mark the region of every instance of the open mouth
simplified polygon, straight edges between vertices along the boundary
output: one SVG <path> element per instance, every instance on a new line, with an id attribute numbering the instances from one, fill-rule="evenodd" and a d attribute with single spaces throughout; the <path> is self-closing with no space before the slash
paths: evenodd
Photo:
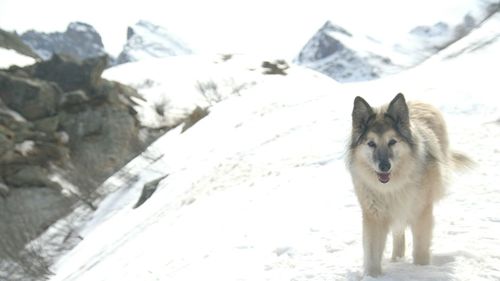
<path id="1" fill-rule="evenodd" d="M 377 173 L 378 178 L 380 182 L 385 184 L 385 183 L 389 182 L 390 178 L 390 173 Z"/>

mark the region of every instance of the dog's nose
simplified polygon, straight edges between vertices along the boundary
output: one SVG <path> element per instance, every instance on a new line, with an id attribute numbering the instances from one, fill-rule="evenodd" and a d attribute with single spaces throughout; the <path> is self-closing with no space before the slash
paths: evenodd
<path id="1" fill-rule="evenodd" d="M 390 162 L 386 160 L 379 162 L 379 168 L 382 172 L 386 172 L 390 170 L 391 166 Z"/>

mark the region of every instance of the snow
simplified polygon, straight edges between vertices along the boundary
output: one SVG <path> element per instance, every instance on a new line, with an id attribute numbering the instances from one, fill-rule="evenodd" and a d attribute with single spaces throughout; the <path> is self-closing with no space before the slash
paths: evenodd
<path id="1" fill-rule="evenodd" d="M 497 58 L 500 47 L 497 39 L 499 18 L 497 16 L 485 26 L 420 66 L 397 75 L 369 82 L 346 84 L 338 84 L 322 75 L 296 66 L 290 68 L 287 76 L 262 76 L 246 67 L 252 86 L 212 106 L 210 114 L 183 134 L 180 127 L 168 132 L 101 187 L 102 194 L 108 194 L 92 217 L 77 233 L 84 238 L 75 248 L 59 259 L 52 269 L 55 273 L 51 280 L 316 280 L 500 280 L 500 242 L 500 217 L 498 213 L 500 194 L 498 190 L 500 155 L 498 140 L 500 136 L 497 74 L 499 70 Z M 411 242 L 407 242 L 407 257 L 397 262 L 389 262 L 387 252 L 383 263 L 384 273 L 380 278 L 363 277 L 360 210 L 344 162 L 353 98 L 361 94 L 373 106 L 388 102 L 401 90 L 409 100 L 418 99 L 432 103 L 441 109 L 448 123 L 452 148 L 465 152 L 477 162 L 477 167 L 467 173 L 454 175 L 445 199 L 436 206 L 432 264 L 425 266 L 412 265 Z M 208 70 L 201 65 L 198 73 L 189 62 L 182 64 L 156 62 L 156 65 L 180 74 L 142 72 L 153 65 L 132 64 L 109 70 L 105 75 L 140 84 L 149 77 L 153 84 L 139 91 L 148 101 L 168 85 L 191 87 L 194 82 L 183 80 Z M 144 183 L 166 176 L 152 197 L 138 208 L 133 209 Z M 191 95 L 184 105 L 197 102 L 196 93 L 172 86 L 165 94 Z"/>
<path id="2" fill-rule="evenodd" d="M 13 50 L 9 49 L 0 48 L 0 68 L 8 68 L 13 65 L 22 66 L 20 67 L 25 66 L 33 64 L 37 61 L 33 58 L 20 54 Z"/>
<path id="3" fill-rule="evenodd" d="M 135 108 L 138 113 L 138 117 L 143 126 L 152 128 L 171 127 L 176 125 L 194 110 L 197 106 L 206 107 L 218 101 L 234 95 L 238 95 L 240 91 L 253 86 L 257 77 L 262 74 L 251 69 L 260 69 L 259 60 L 253 57 L 231 55 L 230 58 L 222 56 L 179 56 L 156 59 L 145 59 L 140 61 L 123 64 L 106 70 L 103 74 L 104 78 L 121 82 L 137 89 L 143 98 L 137 98 L 133 100 L 138 104 Z M 215 89 L 210 89 L 211 85 L 216 85 Z M 163 115 L 158 114 L 163 111 Z"/>
<path id="4" fill-rule="evenodd" d="M 128 41 L 124 51 L 128 53 L 128 56 L 135 60 L 140 60 L 145 58 L 156 57 L 156 58 L 169 56 L 189 54 L 193 52 L 187 48 L 185 43 L 181 39 L 177 38 L 164 28 L 142 20 L 130 28 L 133 32 L 132 38 L 128 38 Z"/>

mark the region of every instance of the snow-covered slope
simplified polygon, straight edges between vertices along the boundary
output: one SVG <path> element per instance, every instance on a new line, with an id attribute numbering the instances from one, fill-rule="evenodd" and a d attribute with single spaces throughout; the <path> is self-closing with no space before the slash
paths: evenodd
<path id="1" fill-rule="evenodd" d="M 192 52 L 182 40 L 176 37 L 163 27 L 153 24 L 147 21 L 142 20 L 127 29 L 127 42 L 123 50 L 119 55 L 116 63 L 118 64 L 150 58 L 159 58 L 180 55 L 192 54 Z"/>
<path id="2" fill-rule="evenodd" d="M 244 56 L 208 56 L 190 55 L 188 56 L 175 56 L 158 59 L 145 59 L 116 66 L 105 71 L 103 75 L 106 79 L 118 81 L 137 89 L 143 98 L 136 99 L 138 116 L 143 126 L 151 128 L 171 127 L 176 125 L 197 107 L 205 108 L 229 97 L 239 95 L 241 91 L 252 87 L 261 76 L 264 70 L 260 67 L 261 60 Z"/>
<path id="3" fill-rule="evenodd" d="M 471 41 L 464 40 L 413 70 L 372 82 L 341 85 L 308 70 L 292 67 L 287 76 L 265 76 L 257 79 L 254 86 L 212 107 L 209 115 L 183 134 L 179 129 L 171 131 L 154 143 L 148 150 L 105 183 L 100 191 L 110 194 L 100 205 L 93 218 L 77 233 L 84 239 L 53 267 L 55 274 L 51 280 L 387 280 L 500 280 L 498 245 L 500 241 L 500 218 L 497 211 L 500 198 L 498 189 L 500 156 L 497 143 L 500 136 L 497 74 L 500 69 L 496 59 L 500 50 L 498 35 L 500 19 L 497 15 L 489 23 L 470 35 Z M 362 259 L 360 213 L 348 173 L 344 167 L 345 146 L 350 130 L 350 114 L 353 97 L 361 94 L 372 104 L 386 103 L 400 90 L 410 99 L 418 99 L 432 103 L 442 110 L 449 126 L 451 146 L 469 154 L 479 165 L 464 175 L 457 175 L 448 190 L 448 196 L 437 206 L 432 265 L 413 266 L 409 257 L 393 264 L 384 258 L 385 274 L 378 279 L 361 277 Z M 141 206 L 134 209 L 144 184 L 161 177 L 157 191 Z M 480 46 L 470 47 L 474 42 L 484 42 Z"/>

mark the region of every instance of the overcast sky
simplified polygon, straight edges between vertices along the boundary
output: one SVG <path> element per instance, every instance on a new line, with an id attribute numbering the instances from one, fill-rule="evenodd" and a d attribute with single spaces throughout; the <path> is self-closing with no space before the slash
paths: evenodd
<path id="1" fill-rule="evenodd" d="M 351 31 L 361 30 L 373 36 L 395 36 L 407 32 L 415 23 L 432 24 L 441 17 L 450 13 L 463 11 L 465 5 L 478 0 L 449 0 L 439 1 L 429 0 L 411 1 L 391 0 L 367 1 L 359 0 L 309 0 L 305 1 L 281 0 L 255 0 L 249 1 L 227 0 L 186 0 L 168 1 L 143 0 L 135 1 L 87 0 L 46 0 L 42 1 L 30 0 L 0 0 L 0 28 L 21 33 L 29 29 L 44 31 L 64 31 L 70 21 L 82 21 L 93 25 L 101 35 L 106 49 L 112 54 L 118 54 L 126 40 L 126 27 L 132 25 L 142 18 L 162 26 L 188 43 L 198 52 L 218 52 L 261 53 L 288 58 L 295 56 L 314 33 L 328 19 L 345 26 Z"/>

